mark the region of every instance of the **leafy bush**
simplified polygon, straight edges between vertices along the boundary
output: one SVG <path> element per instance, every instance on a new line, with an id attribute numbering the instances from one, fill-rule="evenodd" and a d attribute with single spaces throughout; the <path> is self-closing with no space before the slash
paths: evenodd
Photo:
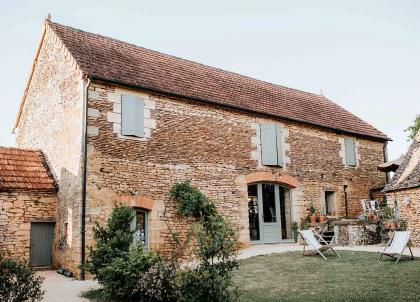
<path id="1" fill-rule="evenodd" d="M 27 301 L 32 302 L 41 300 L 45 292 L 41 288 L 43 278 L 34 274 L 29 268 L 19 261 L 4 259 L 0 253 L 0 301 L 5 302 L 22 302 Z"/>
<path id="2" fill-rule="evenodd" d="M 216 214 L 217 211 L 215 206 L 212 201 L 207 198 L 203 193 L 196 188 L 191 186 L 190 181 L 185 181 L 180 183 L 176 183 L 172 188 L 170 193 L 172 198 L 178 202 L 176 204 L 178 212 L 183 216 L 188 217 L 193 217 L 197 218 L 205 216 L 210 216 Z"/>
<path id="3" fill-rule="evenodd" d="M 99 282 L 103 288 L 103 292 L 106 297 L 117 299 L 118 301 L 125 300 L 141 301 L 142 294 L 138 287 L 139 282 L 142 278 L 142 275 L 152 267 L 163 261 L 163 259 L 154 253 L 145 253 L 141 245 L 134 244 L 127 253 L 125 253 L 114 259 L 105 267 L 100 269 L 100 273 L 102 278 Z"/>
<path id="4" fill-rule="evenodd" d="M 110 216 L 106 227 L 102 227 L 96 222 L 93 230 L 94 234 L 94 239 L 96 243 L 95 247 L 89 247 L 89 259 L 85 265 L 85 269 L 92 274 L 93 273 L 100 283 L 105 276 L 102 275 L 102 270 L 108 266 L 114 260 L 121 257 L 127 257 L 127 254 L 133 241 L 132 231 L 130 229 L 130 224 L 133 216 L 129 207 L 118 207 L 113 210 Z"/>
<path id="5" fill-rule="evenodd" d="M 200 218 L 192 227 L 196 243 L 193 248 L 193 257 L 199 262 L 196 268 L 183 270 L 180 274 L 180 301 L 230 301 L 235 298 L 229 290 L 233 283 L 232 281 L 233 271 L 238 265 L 236 254 L 236 250 L 238 243 L 238 230 L 225 220 L 219 212 L 213 202 L 202 194 L 198 189 L 191 186 L 190 182 L 186 181 L 174 185 L 170 193 L 176 201 L 178 210 L 180 214 L 188 217 L 192 216 Z"/>
<path id="6" fill-rule="evenodd" d="M 184 251 L 192 241 L 186 240 L 183 247 L 179 246 L 181 241 L 176 240 L 177 245 L 172 256 L 173 262 L 165 261 L 163 257 L 153 252 L 144 252 L 143 247 L 133 243 L 132 234 L 130 230 L 130 223 L 132 219 L 131 210 L 125 206 L 114 209 L 105 228 L 96 224 L 94 231 L 95 247 L 89 249 L 89 260 L 86 265 L 86 269 L 95 275 L 103 289 L 102 292 L 106 297 L 120 301 L 147 301 L 151 302 L 166 301 L 232 301 L 234 296 L 231 290 L 233 270 L 237 267 L 236 250 L 238 242 L 238 232 L 217 210 L 215 204 L 196 188 L 192 187 L 189 181 L 174 184 L 171 190 L 171 196 L 176 202 L 176 206 L 180 214 L 185 217 L 195 218 L 195 222 L 191 226 L 189 234 L 193 237 L 195 243 L 191 248 L 193 260 L 198 262 L 197 267 L 180 269 L 178 257 L 174 256 L 179 250 Z M 175 236 L 168 224 L 171 233 Z"/>
<path id="7" fill-rule="evenodd" d="M 174 301 L 178 301 L 179 294 L 178 285 L 176 282 L 178 267 L 175 263 L 170 263 L 162 261 L 151 266 L 147 272 L 143 274 L 142 278 L 140 280 L 138 288 L 137 296 L 141 297 L 141 301 L 145 301 L 156 302 L 165 301 L 169 302 Z"/>

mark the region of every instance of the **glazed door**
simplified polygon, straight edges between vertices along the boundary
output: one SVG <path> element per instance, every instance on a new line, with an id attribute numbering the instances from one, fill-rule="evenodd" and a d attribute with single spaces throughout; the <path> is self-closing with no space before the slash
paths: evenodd
<path id="1" fill-rule="evenodd" d="M 263 212 L 262 210 L 263 232 L 263 243 L 277 243 L 281 241 L 281 227 L 280 210 L 279 189 L 278 185 L 270 184 L 264 184 L 260 184 L 261 188 L 260 193 L 261 193 L 261 197 Z"/>

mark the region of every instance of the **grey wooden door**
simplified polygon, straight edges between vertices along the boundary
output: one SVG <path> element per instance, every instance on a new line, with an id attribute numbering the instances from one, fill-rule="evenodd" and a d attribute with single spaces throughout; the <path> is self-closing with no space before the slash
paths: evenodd
<path id="1" fill-rule="evenodd" d="M 30 266 L 51 266 L 51 258 L 52 245 L 54 229 L 54 223 L 44 222 L 31 222 L 30 239 Z"/>
<path id="2" fill-rule="evenodd" d="M 263 211 L 262 210 L 263 232 L 263 243 L 277 243 L 281 241 L 281 222 L 279 212 L 280 208 L 279 201 L 279 189 L 278 185 L 264 183 L 259 185 L 261 187 L 260 191 Z"/>

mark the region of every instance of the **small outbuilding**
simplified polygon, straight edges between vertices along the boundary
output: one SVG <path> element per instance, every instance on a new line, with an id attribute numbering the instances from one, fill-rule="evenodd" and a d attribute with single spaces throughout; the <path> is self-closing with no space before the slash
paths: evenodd
<path id="1" fill-rule="evenodd" d="M 57 205 L 57 186 L 53 176 L 50 172 L 46 159 L 41 151 L 4 147 L 0 147 L 0 251 L 6 258 L 18 258 L 27 262 L 32 266 L 45 267 L 51 266 L 52 252 L 52 243 L 54 235 L 56 209 Z"/>
<path id="2" fill-rule="evenodd" d="M 395 208 L 400 218 L 407 221 L 407 229 L 413 232 L 411 238 L 414 246 L 420 246 L 420 130 L 414 139 L 402 161 L 399 167 L 396 171 L 390 183 L 386 185 L 384 191 L 387 197 L 388 205 Z"/>

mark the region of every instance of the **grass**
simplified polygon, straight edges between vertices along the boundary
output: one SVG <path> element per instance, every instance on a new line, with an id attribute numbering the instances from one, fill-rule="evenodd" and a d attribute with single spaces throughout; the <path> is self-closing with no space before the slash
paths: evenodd
<path id="1" fill-rule="evenodd" d="M 240 262 L 240 266 L 235 278 L 235 282 L 239 287 L 241 294 L 240 301 L 368 301 L 420 301 L 420 263 L 419 259 L 412 261 L 401 261 L 395 266 L 393 261 L 387 260 L 377 263 L 378 254 L 374 253 L 341 251 L 342 258 L 337 258 L 328 252 L 331 257 L 326 261 L 317 256 L 302 257 L 301 253 L 287 253 L 253 257 Z"/>
<path id="2" fill-rule="evenodd" d="M 294 252 L 253 257 L 245 260 L 241 260 L 239 269 L 235 274 L 234 280 L 239 289 L 241 302 L 292 301 L 392 301 L 420 301 L 420 258 L 413 261 L 401 261 L 395 266 L 393 259 L 377 262 L 378 253 L 359 252 L 340 251 L 342 258 L 338 258 L 328 251 L 329 259 L 324 261 L 318 256 L 302 257 L 301 253 Z M 85 292 L 83 296 L 93 301 L 101 302 L 105 301 L 100 290 Z"/>

